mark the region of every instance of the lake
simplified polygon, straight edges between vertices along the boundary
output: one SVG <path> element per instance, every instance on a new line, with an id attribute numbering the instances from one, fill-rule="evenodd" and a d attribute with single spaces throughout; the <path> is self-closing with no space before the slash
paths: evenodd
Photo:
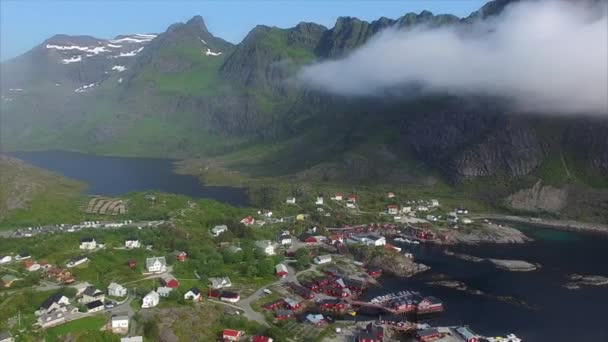
<path id="1" fill-rule="evenodd" d="M 384 288 L 371 290 L 365 296 L 369 298 L 385 293 L 407 289 L 420 291 L 424 295 L 434 295 L 442 300 L 446 308 L 443 315 L 427 323 L 434 325 L 446 325 L 469 324 L 474 331 L 487 336 L 502 335 L 513 332 L 527 342 L 539 342 L 608 341 L 608 287 L 583 287 L 578 290 L 568 290 L 562 286 L 568 281 L 568 275 L 576 273 L 581 274 L 608 276 L 608 237 L 517 225 L 513 224 L 537 241 L 522 245 L 489 245 L 449 247 L 450 250 L 480 257 L 486 257 L 523 260 L 541 264 L 542 268 L 532 272 L 511 272 L 498 269 L 487 263 L 474 263 L 447 256 L 443 252 L 443 247 L 433 246 L 400 244 L 404 249 L 413 253 L 417 261 L 431 266 L 432 270 L 411 280 L 386 277 L 381 279 Z M 535 308 L 529 308 L 495 299 L 468 294 L 454 289 L 435 287 L 425 284 L 436 274 L 445 274 L 452 278 L 463 282 L 471 288 L 480 290 L 490 295 L 511 296 L 523 300 Z"/>
<path id="2" fill-rule="evenodd" d="M 242 189 L 230 187 L 212 186 L 205 186 L 195 176 L 181 175 L 174 172 L 174 164 L 175 160 L 150 158 L 112 157 L 62 151 L 31 151 L 26 152 L 14 152 L 8 154 L 36 166 L 59 173 L 67 177 L 88 183 L 87 194 L 115 196 L 131 192 L 154 191 L 185 195 L 195 198 L 207 198 L 238 206 L 244 206 L 248 204 L 248 198 L 246 192 Z"/>

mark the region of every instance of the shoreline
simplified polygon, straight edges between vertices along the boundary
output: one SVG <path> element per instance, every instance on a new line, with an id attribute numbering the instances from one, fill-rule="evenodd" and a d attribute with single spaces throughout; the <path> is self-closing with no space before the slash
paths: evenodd
<path id="1" fill-rule="evenodd" d="M 542 219 L 531 217 L 509 215 L 491 214 L 479 215 L 474 218 L 480 219 L 484 219 L 507 222 L 514 223 L 522 223 L 533 226 L 558 230 L 585 233 L 608 235 L 608 225 L 597 223 L 589 223 L 576 221 L 552 219 Z"/>

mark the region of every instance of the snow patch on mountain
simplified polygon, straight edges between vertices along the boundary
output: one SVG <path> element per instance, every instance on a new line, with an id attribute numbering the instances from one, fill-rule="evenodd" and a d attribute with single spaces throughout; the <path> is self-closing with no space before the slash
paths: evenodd
<path id="1" fill-rule="evenodd" d="M 205 45 L 207 45 L 206 41 L 204 39 L 200 38 L 199 38 L 201 42 Z"/>
<path id="2" fill-rule="evenodd" d="M 117 70 L 115 71 L 121 72 L 126 70 L 126 67 L 121 65 L 114 65 L 112 68 L 112 70 Z"/>
<path id="3" fill-rule="evenodd" d="M 123 45 L 112 44 L 108 43 L 107 46 L 111 48 L 121 48 L 122 46 Z"/>
<path id="4" fill-rule="evenodd" d="M 205 53 L 208 56 L 218 56 L 222 54 L 222 52 L 215 52 L 211 51 L 208 47 Z"/>
<path id="5" fill-rule="evenodd" d="M 122 42 L 139 43 L 148 42 L 155 38 L 156 36 L 157 35 L 149 34 L 135 34 L 135 35 L 118 39 L 110 40 L 110 43 L 124 43 Z"/>
<path id="6" fill-rule="evenodd" d="M 60 61 L 64 64 L 68 64 L 72 63 L 81 62 L 82 60 L 82 56 L 78 55 L 79 56 L 74 56 L 68 59 L 63 59 Z"/>
<path id="7" fill-rule="evenodd" d="M 85 92 L 95 87 L 95 83 L 93 83 L 91 84 L 85 85 L 78 88 L 74 90 L 74 92 L 79 93 Z"/>
<path id="8" fill-rule="evenodd" d="M 81 46 L 73 45 L 68 46 L 60 45 L 47 44 L 46 47 L 47 49 L 66 50 L 77 50 L 89 53 L 90 54 L 98 54 L 102 52 L 109 52 L 104 46 L 90 47 L 85 47 Z"/>
<path id="9" fill-rule="evenodd" d="M 21 88 L 10 88 L 9 91 L 13 92 L 17 92 L 22 91 L 24 90 Z"/>
<path id="10" fill-rule="evenodd" d="M 124 57 L 131 57 L 136 55 L 143 50 L 143 47 L 140 47 L 139 49 L 124 53 L 120 53 L 119 55 L 115 56 L 113 56 L 113 58 Z"/>

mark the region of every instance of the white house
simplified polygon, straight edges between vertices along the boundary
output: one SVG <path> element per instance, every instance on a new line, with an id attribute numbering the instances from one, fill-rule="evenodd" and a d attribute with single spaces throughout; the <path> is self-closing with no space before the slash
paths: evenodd
<path id="1" fill-rule="evenodd" d="M 85 304 L 89 303 L 100 300 L 98 301 L 104 302 L 105 298 L 105 293 L 100 290 L 97 289 L 93 286 L 89 286 L 83 291 L 83 295 L 80 301 L 81 303 Z"/>
<path id="2" fill-rule="evenodd" d="M 432 221 L 436 221 L 438 220 L 437 216 L 433 215 L 427 215 L 426 218 L 427 220 Z"/>
<path id="3" fill-rule="evenodd" d="M 148 272 L 155 273 L 161 273 L 166 271 L 167 269 L 166 260 L 164 256 L 162 257 L 157 257 L 147 258 L 146 261 L 146 267 L 148 271 Z"/>
<path id="4" fill-rule="evenodd" d="M 290 235 L 288 234 L 283 233 L 277 239 L 279 244 L 284 246 L 287 245 L 291 245 L 292 243 L 292 239 Z"/>
<path id="5" fill-rule="evenodd" d="M 140 242 L 137 238 L 130 238 L 125 241 L 125 247 L 129 249 L 135 248 L 139 248 L 141 247 L 141 243 Z"/>
<path id="6" fill-rule="evenodd" d="M 40 270 L 41 268 L 40 264 L 39 264 L 35 262 L 34 263 L 27 265 L 26 268 L 27 271 L 32 272 Z"/>
<path id="7" fill-rule="evenodd" d="M 82 250 L 93 250 L 97 248 L 97 243 L 94 238 L 85 238 L 81 239 L 79 248 Z"/>
<path id="8" fill-rule="evenodd" d="M 123 297 L 127 295 L 127 289 L 123 286 L 119 284 L 113 282 L 109 284 L 108 289 L 108 293 L 110 296 L 119 297 Z"/>
<path id="9" fill-rule="evenodd" d="M 468 209 L 464 208 L 458 208 L 457 210 L 456 208 L 456 213 L 459 214 L 467 214 L 469 213 Z"/>
<path id="10" fill-rule="evenodd" d="M 436 199 L 431 199 L 430 203 L 431 207 L 439 207 L 440 205 L 438 200 Z"/>
<path id="11" fill-rule="evenodd" d="M 84 256 L 80 256 L 73 258 L 68 262 L 66 266 L 69 268 L 75 267 L 79 265 L 89 261 L 88 257 Z"/>
<path id="12" fill-rule="evenodd" d="M 426 206 L 419 206 L 415 209 L 418 211 L 427 211 L 430 209 Z"/>
<path id="13" fill-rule="evenodd" d="M 8 263 L 12 261 L 12 256 L 8 255 L 4 255 L 6 256 L 0 256 L 0 264 L 4 264 Z"/>
<path id="14" fill-rule="evenodd" d="M 269 255 L 274 255 L 276 254 L 275 250 L 275 246 L 272 241 L 268 240 L 260 240 L 255 242 L 256 247 L 260 249 L 264 254 Z"/>
<path id="15" fill-rule="evenodd" d="M 219 278 L 209 278 L 209 280 L 211 288 L 215 289 L 219 289 L 231 287 L 232 285 L 230 278 L 226 277 L 223 277 Z"/>
<path id="16" fill-rule="evenodd" d="M 150 291 L 147 295 L 143 297 L 142 302 L 142 308 L 151 308 L 157 306 L 159 302 L 160 298 L 158 293 L 154 291 Z"/>
<path id="17" fill-rule="evenodd" d="M 402 206 L 402 210 L 401 208 L 402 213 L 406 214 L 411 212 L 412 211 L 412 207 L 410 206 Z"/>
<path id="18" fill-rule="evenodd" d="M 289 204 L 295 204 L 296 202 L 296 198 L 294 197 L 289 197 L 286 199 L 286 203 Z"/>
<path id="19" fill-rule="evenodd" d="M 220 225 L 213 227 L 211 230 L 212 235 L 215 237 L 217 237 L 225 232 L 229 231 L 228 230 L 228 227 L 225 225 Z"/>
<path id="20" fill-rule="evenodd" d="M 332 259 L 331 255 L 322 255 L 314 258 L 313 261 L 315 264 L 319 265 L 328 263 L 332 261 Z"/>
<path id="21" fill-rule="evenodd" d="M 201 300 L 201 291 L 197 288 L 192 287 L 189 291 L 184 294 L 184 299 L 187 300 L 197 301 Z"/>
<path id="22" fill-rule="evenodd" d="M 113 316 L 111 320 L 111 327 L 113 331 L 127 331 L 129 327 L 129 316 L 125 314 L 126 315 L 121 315 Z"/>
<path id="23" fill-rule="evenodd" d="M 15 255 L 15 260 L 21 260 L 30 259 L 31 257 L 32 256 L 28 253 L 21 253 L 16 256 Z"/>
<path id="24" fill-rule="evenodd" d="M 397 215 L 399 212 L 399 206 L 397 205 L 388 205 L 387 208 L 387 213 L 390 215 Z"/>
<path id="25" fill-rule="evenodd" d="M 334 197 L 331 199 L 338 201 L 342 201 L 343 199 L 343 195 L 340 193 L 336 193 Z"/>
<path id="26" fill-rule="evenodd" d="M 462 221 L 463 224 L 471 224 L 473 221 L 469 218 L 463 218 Z"/>
<path id="27" fill-rule="evenodd" d="M 159 287 L 158 287 L 156 291 L 160 297 L 168 297 L 173 289 L 169 287 L 163 286 Z"/>
<path id="28" fill-rule="evenodd" d="M 368 234 L 366 235 L 354 235 L 349 238 L 348 241 L 356 243 L 358 243 L 370 246 L 382 246 L 386 245 L 386 241 L 385 237 L 376 235 L 374 234 Z"/>
<path id="29" fill-rule="evenodd" d="M 324 203 L 324 201 L 323 196 L 317 196 L 316 201 L 315 199 L 315 204 L 318 205 L 323 205 Z"/>
<path id="30" fill-rule="evenodd" d="M 350 209 L 355 209 L 356 207 L 354 203 L 350 202 L 348 202 L 347 204 L 346 202 L 346 207 Z"/>

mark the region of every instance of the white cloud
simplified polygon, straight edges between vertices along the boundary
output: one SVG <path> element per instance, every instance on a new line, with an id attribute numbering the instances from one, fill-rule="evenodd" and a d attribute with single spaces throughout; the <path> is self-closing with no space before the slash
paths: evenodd
<path id="1" fill-rule="evenodd" d="M 447 92 L 460 95 L 481 94 L 511 98 L 524 111 L 551 113 L 608 113 L 608 22 L 605 4 L 594 8 L 578 5 L 574 2 L 550 1 L 529 1 L 511 5 L 499 17 L 469 26 L 461 25 L 438 28 L 425 27 L 407 31 L 394 29 L 385 30 L 343 59 L 323 62 L 305 67 L 298 75 L 298 80 L 311 87 L 337 94 L 359 96 L 377 95 L 410 83 L 421 84 L 426 91 Z"/>

